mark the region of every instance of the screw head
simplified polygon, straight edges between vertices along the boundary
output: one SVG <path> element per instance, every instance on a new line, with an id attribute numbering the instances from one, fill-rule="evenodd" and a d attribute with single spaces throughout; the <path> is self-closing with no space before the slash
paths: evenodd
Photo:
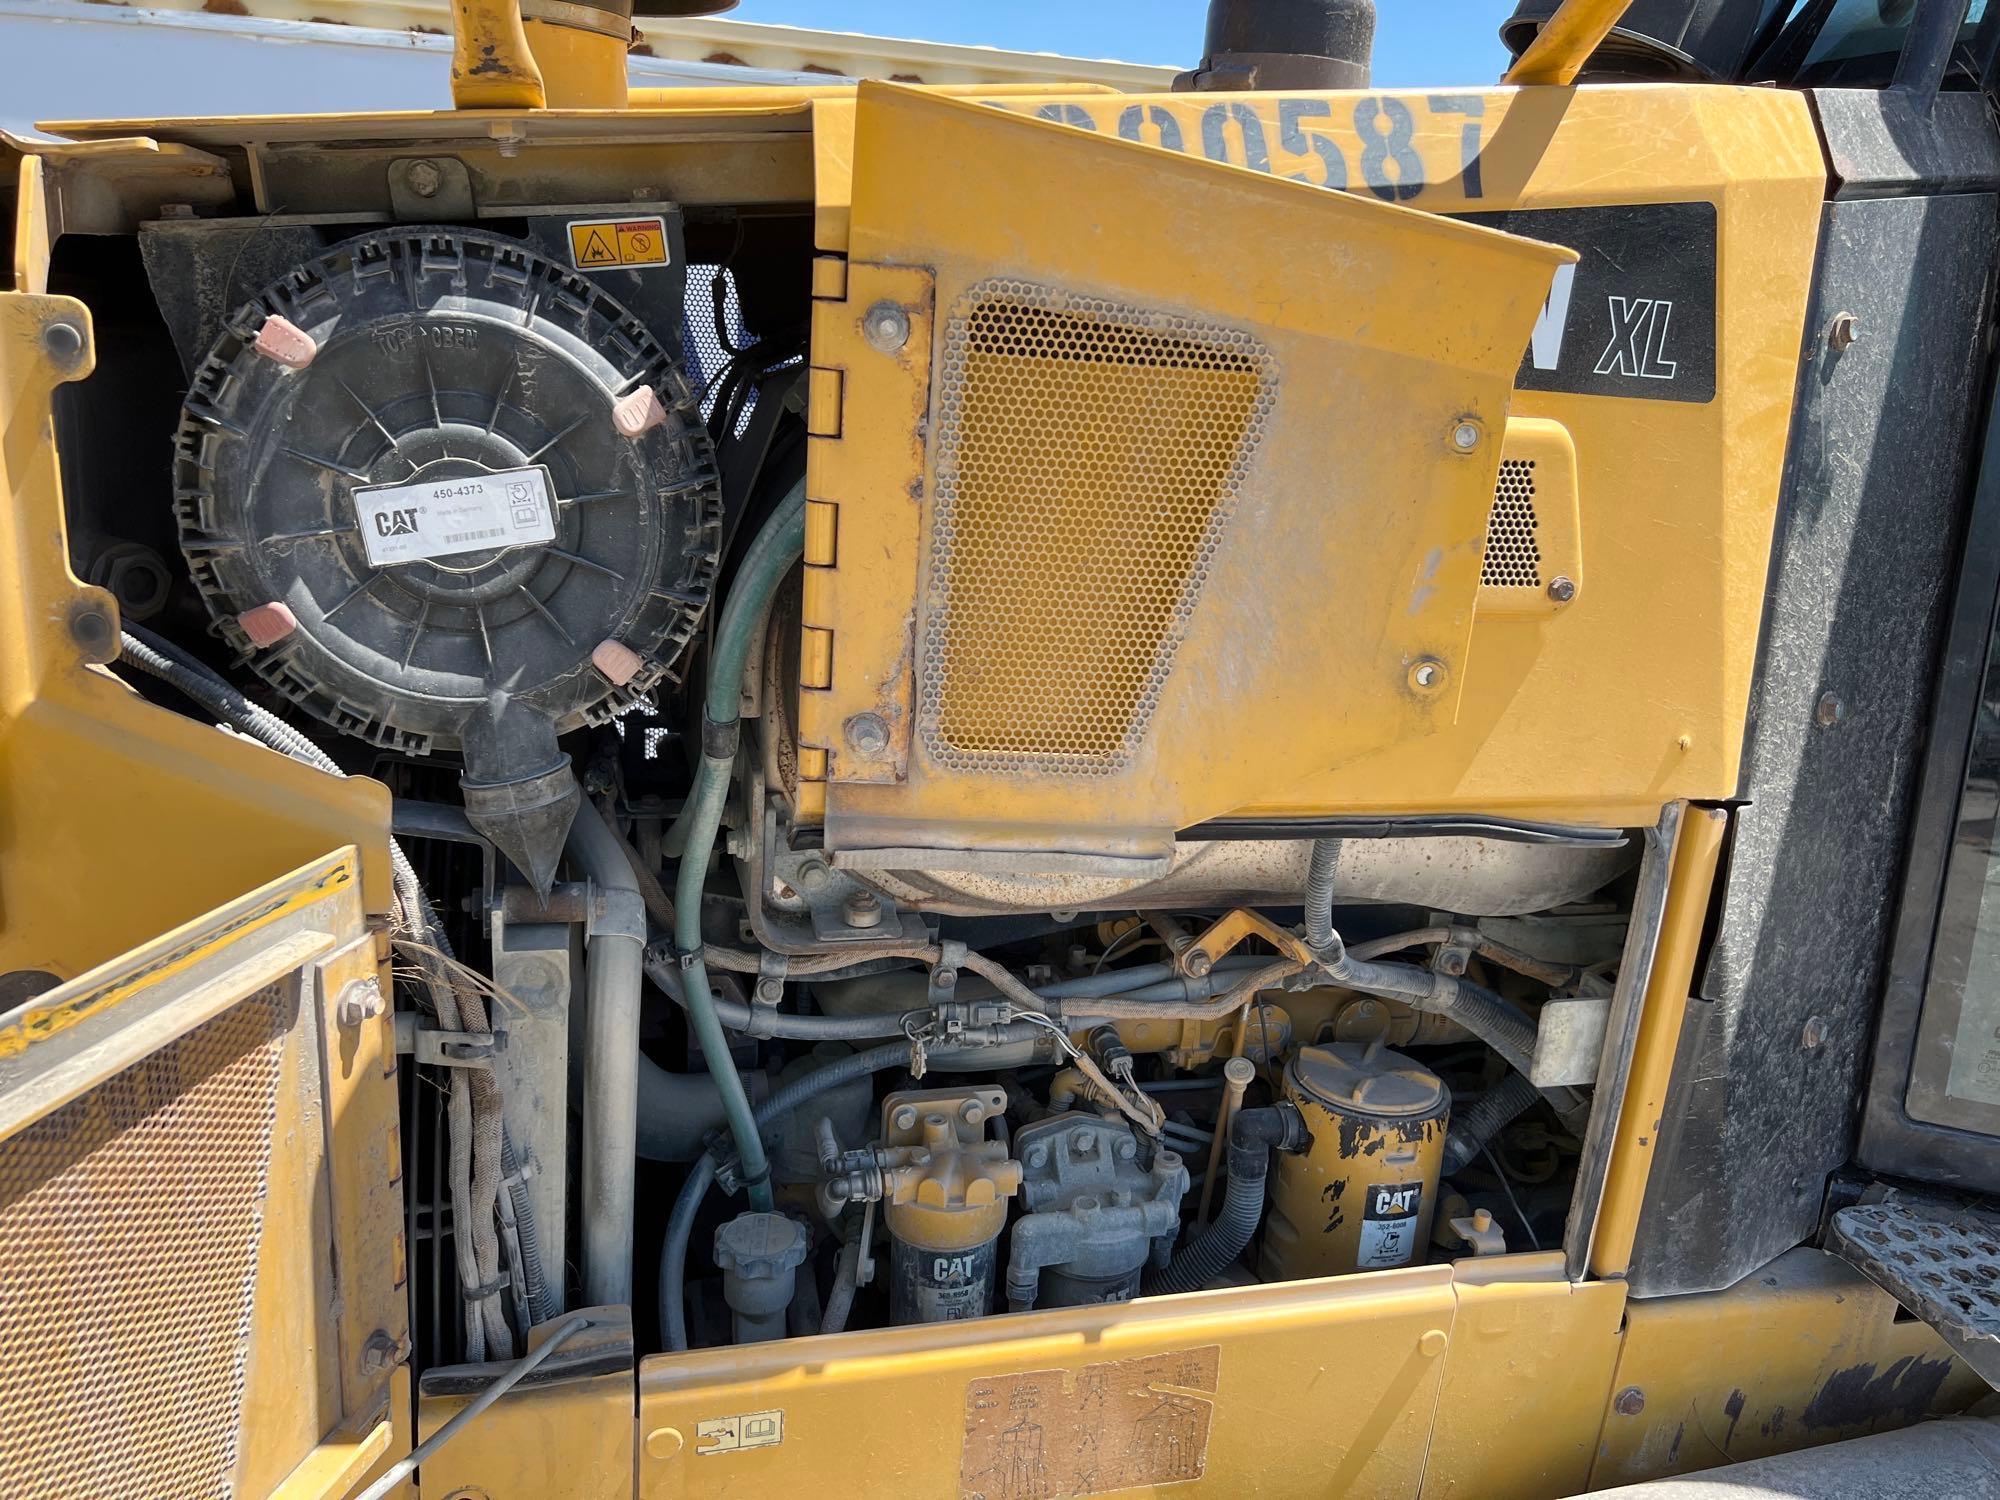
<path id="1" fill-rule="evenodd" d="M 938 967 L 933 974 L 933 979 L 939 989 L 953 989 L 958 981 L 958 970 L 947 967 Z"/>
<path id="2" fill-rule="evenodd" d="M 881 301 L 872 305 L 863 318 L 863 335 L 872 347 L 883 353 L 899 352 L 907 343 L 912 329 L 907 311 L 893 302 Z"/>
<path id="3" fill-rule="evenodd" d="M 1548 596 L 1556 603 L 1565 604 L 1573 600 L 1577 591 L 1576 583 L 1567 576 L 1558 576 L 1550 581 L 1547 587 Z"/>
<path id="4" fill-rule="evenodd" d="M 914 1107 L 906 1105 L 898 1108 L 893 1117 L 893 1125 L 899 1130 L 908 1130 L 914 1128 L 917 1117 Z"/>
<path id="5" fill-rule="evenodd" d="M 756 999 L 761 1003 L 775 1005 L 782 1001 L 784 989 L 783 981 L 773 976 L 758 979 L 755 989 Z"/>
<path id="6" fill-rule="evenodd" d="M 844 736 L 850 748 L 859 754 L 873 757 L 881 754 L 888 748 L 889 736 L 887 724 L 880 716 L 872 713 L 863 713 L 848 717 L 843 726 Z"/>
<path id="7" fill-rule="evenodd" d="M 1808 1052 L 1819 1050 L 1827 1040 L 1828 1026 L 1824 1018 L 1816 1014 L 1808 1017 L 1801 1031 L 1801 1047 Z"/>
<path id="8" fill-rule="evenodd" d="M 1827 336 L 1829 347 L 1836 353 L 1844 351 L 1859 338 L 1858 318 L 1852 312 L 1843 311 L 1835 314 L 1829 325 Z"/>
<path id="9" fill-rule="evenodd" d="M 111 660 L 118 647 L 118 632 L 111 616 L 104 610 L 89 602 L 80 602 L 69 612 L 68 623 L 71 639 L 89 661 L 101 663 Z"/>
<path id="10" fill-rule="evenodd" d="M 1630 1386 L 1620 1391 L 1615 1399 L 1614 1408 L 1618 1414 L 1626 1416 L 1636 1416 L 1645 1409 L 1645 1393 L 1637 1386 Z"/>
<path id="11" fill-rule="evenodd" d="M 341 1027 L 352 1029 L 383 1013 L 386 1003 L 378 980 L 372 976 L 349 983 L 340 993 L 336 1006 L 336 1020 Z"/>
<path id="12" fill-rule="evenodd" d="M 1844 703 L 1833 691 L 1827 691 L 1822 694 L 1815 704 L 1814 715 L 1815 722 L 1822 728 L 1830 728 L 1844 720 L 1846 713 Z"/>
<path id="13" fill-rule="evenodd" d="M 1481 430 L 1478 423 L 1469 419 L 1458 422 L 1453 428 L 1451 436 L 1452 447 L 1460 453 L 1470 453 L 1480 444 Z"/>
<path id="14" fill-rule="evenodd" d="M 442 183 L 442 171 L 435 162 L 427 159 L 418 161 L 410 168 L 407 177 L 407 184 L 415 194 L 427 198 L 435 195 Z"/>
<path id="15" fill-rule="evenodd" d="M 1422 658 L 1411 665 L 1407 676 L 1410 686 L 1418 691 L 1427 693 L 1436 691 L 1444 686 L 1448 676 L 1447 670 L 1442 663 L 1433 658 Z"/>
<path id="16" fill-rule="evenodd" d="M 1030 1167 L 1039 1168 L 1046 1167 L 1048 1160 L 1048 1150 L 1044 1147 L 1038 1146 L 1031 1149 L 1028 1154 L 1027 1163 Z"/>
<path id="17" fill-rule="evenodd" d="M 66 362 L 76 357 L 84 348 L 84 339 L 82 333 L 74 324 L 58 321 L 46 326 L 42 338 L 44 347 L 55 358 Z"/>

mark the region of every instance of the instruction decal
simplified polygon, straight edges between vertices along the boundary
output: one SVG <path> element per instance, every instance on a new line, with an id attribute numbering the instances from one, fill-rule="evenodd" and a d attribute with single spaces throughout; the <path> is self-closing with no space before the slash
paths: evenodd
<path id="1" fill-rule="evenodd" d="M 627 220 L 606 219 L 569 221 L 567 229 L 573 266 L 581 271 L 642 267 L 663 267 L 669 265 L 668 242 L 665 223 L 659 215 Z"/>
<path id="2" fill-rule="evenodd" d="M 977 1378 L 967 1384 L 959 1493 L 962 1500 L 1057 1500 L 1199 1480 L 1204 1475 L 1219 1383 L 1220 1346 L 1212 1345 L 1091 1365 L 1078 1370 L 1050 1370 Z"/>
<path id="3" fill-rule="evenodd" d="M 783 1439 L 785 1412 L 781 1409 L 771 1409 L 751 1413 L 699 1421 L 696 1430 L 696 1455 L 703 1456 L 733 1453 L 778 1445 Z"/>

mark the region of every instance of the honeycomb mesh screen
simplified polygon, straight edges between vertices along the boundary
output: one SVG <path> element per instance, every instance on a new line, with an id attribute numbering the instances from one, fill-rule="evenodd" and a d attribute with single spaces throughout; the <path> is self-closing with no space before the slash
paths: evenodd
<path id="1" fill-rule="evenodd" d="M 924 652 L 920 675 L 920 727 L 933 760 L 953 769 L 1109 772 L 1127 762 L 1154 709 L 1175 649 L 1268 418 L 1276 387 L 1273 361 L 1258 340 L 1237 330 L 1005 280 L 971 288 L 948 320 L 941 376 Z"/>
<path id="2" fill-rule="evenodd" d="M 276 990 L 261 992 L 0 1143 L 0 1494 L 15 1500 L 65 1500 L 114 1495 L 160 1500 L 227 1495 L 231 1489 L 283 1038 Z"/>
<path id="3" fill-rule="evenodd" d="M 1535 502 L 1535 459 L 1502 459 L 1496 481 L 1494 501 L 1490 512 L 1480 580 L 1485 587 L 1539 587 L 1541 583 L 1541 558 Z"/>

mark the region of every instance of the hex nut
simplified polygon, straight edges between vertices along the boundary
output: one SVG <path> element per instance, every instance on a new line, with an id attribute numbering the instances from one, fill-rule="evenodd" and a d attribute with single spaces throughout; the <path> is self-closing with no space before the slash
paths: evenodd
<path id="1" fill-rule="evenodd" d="M 1842 352 L 1851 346 L 1859 337 L 1858 319 L 1852 312 L 1844 311 L 1835 314 L 1829 325 L 1827 339 L 1830 348 L 1836 353 Z"/>
<path id="2" fill-rule="evenodd" d="M 1568 576 L 1557 576 L 1547 586 L 1547 593 L 1550 599 L 1559 604 L 1566 604 L 1575 598 L 1577 591 L 1576 583 Z"/>
<path id="3" fill-rule="evenodd" d="M 428 199 L 436 194 L 442 182 L 442 171 L 434 161 L 423 159 L 412 164 L 408 171 L 406 181 L 412 192 Z"/>
<path id="4" fill-rule="evenodd" d="M 866 756 L 878 756 L 887 749 L 889 741 L 888 725 L 880 716 L 872 713 L 862 713 L 851 716 L 844 722 L 843 731 L 847 743 L 856 753 Z"/>
<path id="5" fill-rule="evenodd" d="M 883 919 L 882 905 L 878 897 L 871 891 L 860 891 L 851 895 L 843 902 L 842 917 L 850 928 L 872 928 L 880 925 Z"/>
<path id="6" fill-rule="evenodd" d="M 1833 691 L 1825 691 L 1816 702 L 1814 713 L 1815 722 L 1822 728 L 1831 728 L 1843 721 L 1846 716 L 1845 704 Z"/>
<path id="7" fill-rule="evenodd" d="M 370 976 L 350 983 L 342 990 L 336 1003 L 336 1020 L 341 1027 L 351 1029 L 382 1014 L 386 1007 L 384 996 L 377 978 Z"/>

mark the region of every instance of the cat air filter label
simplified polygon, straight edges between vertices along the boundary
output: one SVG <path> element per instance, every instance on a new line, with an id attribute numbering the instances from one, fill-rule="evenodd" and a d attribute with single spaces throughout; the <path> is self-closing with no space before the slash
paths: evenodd
<path id="1" fill-rule="evenodd" d="M 556 531 L 549 478 L 546 469 L 539 466 L 354 490 L 353 500 L 368 562 L 377 566 L 553 541 Z"/>
<path id="2" fill-rule="evenodd" d="M 578 271 L 630 267 L 666 266 L 669 262 L 666 226 L 662 217 L 652 216 L 638 219 L 570 221 L 567 226 L 573 265 Z"/>
<path id="3" fill-rule="evenodd" d="M 1358 1269 L 1378 1269 L 1402 1266 L 1410 1262 L 1416 1249 L 1416 1232 L 1423 1188 L 1421 1182 L 1372 1185 L 1367 1188 L 1358 1246 L 1357 1265 Z"/>

